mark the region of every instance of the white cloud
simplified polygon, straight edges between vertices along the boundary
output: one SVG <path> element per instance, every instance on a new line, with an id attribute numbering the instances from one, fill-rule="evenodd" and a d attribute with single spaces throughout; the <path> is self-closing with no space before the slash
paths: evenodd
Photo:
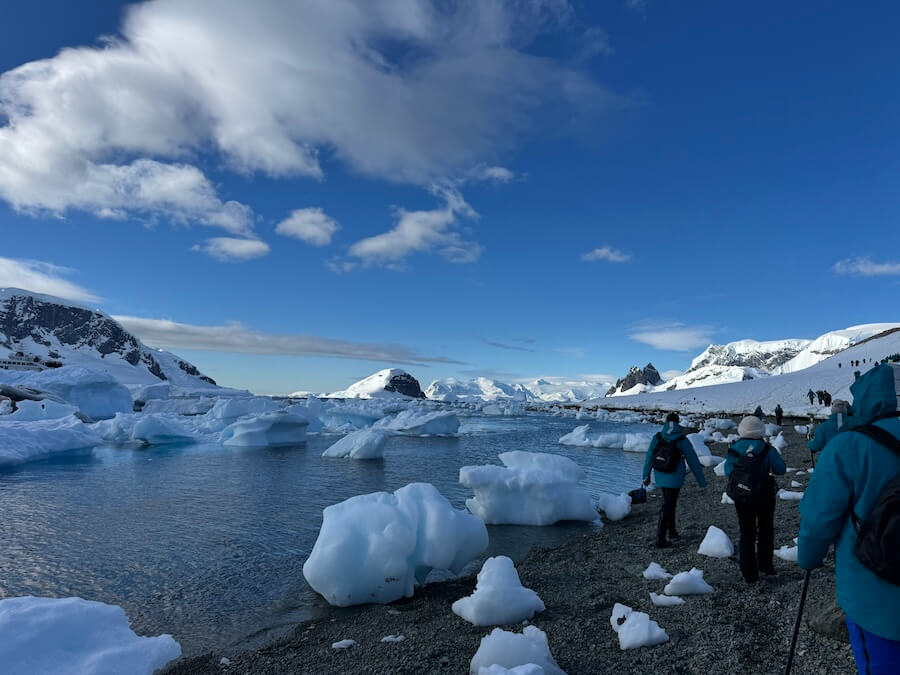
<path id="1" fill-rule="evenodd" d="M 325 214 L 321 208 L 305 208 L 292 211 L 289 217 L 279 223 L 276 227 L 276 233 L 298 239 L 315 246 L 324 246 L 329 244 L 335 232 L 340 228 L 336 221 Z"/>
<path id="2" fill-rule="evenodd" d="M 354 342 L 308 335 L 273 335 L 252 330 L 239 323 L 230 323 L 218 326 L 200 326 L 171 321 L 127 316 L 113 316 L 116 320 L 150 346 L 159 348 L 241 353 L 310 356 L 325 356 L 403 364 L 442 363 L 459 364 L 456 360 L 444 357 L 423 355 L 404 345 Z"/>
<path id="3" fill-rule="evenodd" d="M 712 341 L 713 328 L 709 326 L 687 326 L 680 323 L 658 324 L 645 323 L 635 327 L 629 336 L 633 340 L 647 344 L 661 350 L 686 351 L 708 346 Z"/>
<path id="4" fill-rule="evenodd" d="M 595 249 L 581 256 L 583 261 L 592 262 L 602 260 L 617 263 L 623 263 L 629 261 L 632 256 L 617 249 L 609 246 L 605 246 Z"/>
<path id="5" fill-rule="evenodd" d="M 450 3 L 433 0 L 330 0 L 326 2 L 246 2 L 242 0 L 152 0 L 127 8 L 120 36 L 106 39 L 102 46 L 65 49 L 52 58 L 31 62 L 0 75 L 0 171 L 0 198 L 23 212 L 82 210 L 106 218 L 163 219 L 222 227 L 232 235 L 253 236 L 251 206 L 225 199 L 196 165 L 208 153 L 212 163 L 237 172 L 321 179 L 320 150 L 364 175 L 422 185 L 461 176 L 513 146 L 535 123 L 534 111 L 544 104 L 615 105 L 621 100 L 569 66 L 525 51 L 538 34 L 568 19 L 572 12 L 567 0 L 462 0 Z M 472 257 L 473 247 L 449 242 L 442 248 L 458 258 Z"/>
<path id="6" fill-rule="evenodd" d="M 833 267 L 833 271 L 841 275 L 860 276 L 870 277 L 873 276 L 895 276 L 900 275 L 900 262 L 895 262 L 877 263 L 865 257 L 857 257 L 859 258 L 846 259 L 836 262 Z"/>
<path id="7" fill-rule="evenodd" d="M 225 237 L 209 238 L 202 244 L 194 245 L 193 250 L 202 252 L 223 262 L 233 262 L 249 260 L 265 256 L 269 253 L 270 248 L 265 242 L 255 239 Z"/>
<path id="8" fill-rule="evenodd" d="M 675 378 L 684 374 L 684 371 L 676 369 L 662 371 L 660 374 L 664 381 L 669 381 Z"/>
<path id="9" fill-rule="evenodd" d="M 23 260 L 0 257 L 0 288 L 11 287 L 76 301 L 89 302 L 99 302 L 100 298 L 86 289 L 61 277 L 72 273 L 72 270 L 45 262 L 33 260 Z"/>
<path id="10" fill-rule="evenodd" d="M 500 183 L 508 183 L 515 179 L 515 173 L 507 168 L 499 166 L 490 166 L 482 169 L 479 173 L 480 179 Z"/>
<path id="11" fill-rule="evenodd" d="M 478 216 L 454 188 L 440 187 L 432 190 L 446 202 L 443 207 L 427 211 L 411 211 L 401 208 L 395 210 L 396 224 L 391 230 L 359 241 L 350 247 L 349 254 L 369 265 L 397 265 L 409 255 L 415 252 L 435 251 L 451 263 L 470 263 L 478 259 L 482 249 L 477 243 L 465 240 L 459 232 L 453 229 L 457 224 L 457 215 L 472 219 Z"/>

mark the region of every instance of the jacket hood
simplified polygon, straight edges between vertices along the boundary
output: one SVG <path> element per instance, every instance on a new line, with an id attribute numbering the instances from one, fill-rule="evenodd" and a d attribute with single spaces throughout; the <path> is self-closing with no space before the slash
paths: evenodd
<path id="1" fill-rule="evenodd" d="M 684 429 L 677 423 L 673 422 L 666 422 L 660 432 L 663 438 L 669 441 L 673 441 L 677 438 L 685 433 Z"/>
<path id="2" fill-rule="evenodd" d="M 853 396 L 853 409 L 859 424 L 867 424 L 880 417 L 896 412 L 900 407 L 900 364 L 882 364 L 876 366 L 861 376 L 851 385 L 850 390 Z"/>

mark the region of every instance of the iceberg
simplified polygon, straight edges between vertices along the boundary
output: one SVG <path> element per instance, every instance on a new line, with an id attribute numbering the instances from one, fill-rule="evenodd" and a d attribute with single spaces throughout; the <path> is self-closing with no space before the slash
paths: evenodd
<path id="1" fill-rule="evenodd" d="M 379 428 L 393 430 L 400 434 L 413 436 L 436 435 L 448 436 L 456 434 L 459 428 L 459 420 L 454 412 L 441 411 L 431 412 L 423 411 L 412 408 L 403 411 L 393 417 L 387 417 L 376 422 L 374 426 Z"/>
<path id="2" fill-rule="evenodd" d="M 16 384 L 49 393 L 78 408 L 83 414 L 95 419 L 110 418 L 118 412 L 132 412 L 133 400 L 129 390 L 106 372 L 74 366 L 64 366 L 59 368 L 46 370 L 17 377 Z"/>
<path id="3" fill-rule="evenodd" d="M 558 442 L 562 445 L 615 449 L 619 449 L 630 452 L 646 452 L 653 437 L 652 433 L 633 433 L 617 432 L 591 433 L 589 424 L 577 427 L 571 432 L 561 437 Z"/>
<path id="4" fill-rule="evenodd" d="M 463 510 L 456 510 L 430 483 L 412 483 L 392 493 L 382 492 L 356 496 L 324 509 L 322 526 L 311 553 L 303 567 L 303 574 L 310 586 L 332 605 L 345 606 L 368 603 L 388 603 L 403 597 L 412 597 L 416 583 L 422 584 L 432 569 L 445 570 L 458 574 L 467 563 L 485 550 L 488 543 L 487 529 L 482 521 Z"/>
<path id="5" fill-rule="evenodd" d="M 93 429 L 107 442 L 116 443 L 138 442 L 147 445 L 160 445 L 178 443 L 188 443 L 200 440 L 200 434 L 188 430 L 176 415 L 139 413 L 117 413 L 115 417 L 108 420 L 104 420 L 93 425 Z"/>
<path id="6" fill-rule="evenodd" d="M 0 466 L 17 464 L 43 458 L 61 452 L 92 447 L 103 441 L 96 432 L 74 415 L 66 417 L 46 420 L 30 421 L 16 421 L 4 419 L 0 422 Z"/>
<path id="7" fill-rule="evenodd" d="M 276 411 L 237 421 L 224 429 L 221 435 L 221 442 L 227 447 L 278 447 L 293 446 L 303 444 L 306 439 L 307 420 L 283 411 Z"/>
<path id="8" fill-rule="evenodd" d="M 15 411 L 11 413 L 7 419 L 17 421 L 33 421 L 49 419 L 56 419 L 69 416 L 79 412 L 78 408 L 68 404 L 55 401 L 51 399 L 46 399 L 38 401 L 25 399 L 17 402 Z"/>
<path id="9" fill-rule="evenodd" d="M 383 457 L 383 450 L 388 440 L 393 434 L 389 431 L 383 429 L 365 428 L 350 433 L 336 442 L 323 452 L 322 457 L 348 457 L 352 459 L 370 459 Z"/>
<path id="10" fill-rule="evenodd" d="M 477 584 L 473 594 L 456 601 L 450 606 L 453 612 L 468 622 L 478 626 L 484 626 L 516 623 L 533 617 L 536 612 L 544 611 L 545 607 L 538 595 L 533 590 L 523 587 L 512 560 L 504 555 L 486 559 L 477 577 Z"/>

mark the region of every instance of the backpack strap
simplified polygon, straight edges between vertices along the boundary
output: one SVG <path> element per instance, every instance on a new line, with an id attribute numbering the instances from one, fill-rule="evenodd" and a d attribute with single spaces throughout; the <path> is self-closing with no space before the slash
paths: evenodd
<path id="1" fill-rule="evenodd" d="M 855 432 L 860 433 L 866 436 L 900 456 L 900 440 L 895 437 L 889 432 L 879 427 L 872 424 L 869 424 L 849 429 L 844 432 Z M 850 513 L 854 528 L 858 534 L 862 529 L 862 524 L 851 501 Z M 879 419 L 886 417 L 900 416 L 900 412 L 896 412 L 891 415 L 885 416 Z"/>

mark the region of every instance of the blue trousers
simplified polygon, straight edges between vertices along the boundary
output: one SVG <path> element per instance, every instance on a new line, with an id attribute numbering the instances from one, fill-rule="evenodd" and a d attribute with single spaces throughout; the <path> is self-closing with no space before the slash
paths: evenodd
<path id="1" fill-rule="evenodd" d="M 900 671 L 900 642 L 883 638 L 863 629 L 847 616 L 846 621 L 848 628 L 852 647 L 859 675 L 897 675 Z"/>

